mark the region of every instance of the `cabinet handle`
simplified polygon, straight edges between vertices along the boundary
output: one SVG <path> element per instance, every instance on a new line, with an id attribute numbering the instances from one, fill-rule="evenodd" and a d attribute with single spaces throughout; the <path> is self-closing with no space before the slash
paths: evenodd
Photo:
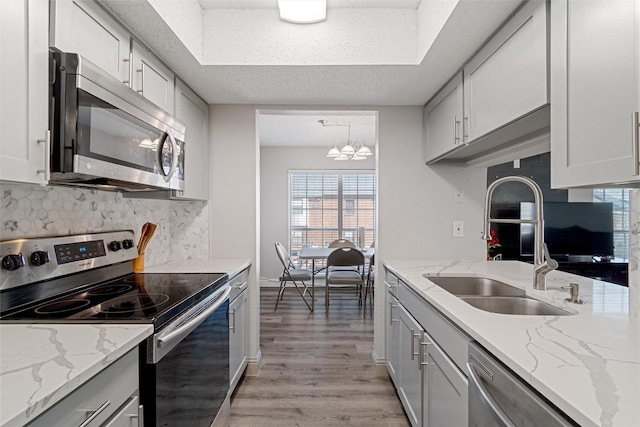
<path id="1" fill-rule="evenodd" d="M 38 144 L 43 143 L 45 144 L 44 149 L 45 150 L 44 169 L 37 169 L 37 174 L 44 174 L 44 180 L 48 182 L 50 179 L 50 158 L 51 152 L 50 135 L 51 131 L 47 129 L 44 139 L 37 139 Z"/>
<path id="2" fill-rule="evenodd" d="M 97 417 L 109 406 L 111 402 L 107 399 L 100 407 L 94 411 L 85 411 L 88 416 L 88 417 L 81 425 L 80 423 L 79 427 L 85 427 L 87 426 Z"/>
<path id="3" fill-rule="evenodd" d="M 422 369 L 423 366 L 427 366 L 428 364 L 425 360 L 426 348 L 427 347 L 429 343 L 427 342 L 421 342 L 420 344 L 421 350 L 420 348 L 419 359 L 419 370 L 423 370 Z M 423 351 L 422 347 L 426 347 L 425 348 Z"/>
<path id="4" fill-rule="evenodd" d="M 389 304 L 390 310 L 389 308 L 390 314 L 390 325 L 392 325 L 394 321 L 395 322 L 400 321 L 397 319 L 393 319 L 393 308 L 397 305 L 395 305 L 391 302 L 389 302 Z"/>
<path id="5" fill-rule="evenodd" d="M 233 318 L 232 323 L 229 329 L 233 332 L 235 333 L 235 320 L 236 308 L 233 308 L 231 314 Z"/>
<path id="6" fill-rule="evenodd" d="M 640 160 L 639 156 L 640 150 L 640 112 L 633 112 L 633 138 L 632 145 L 633 169 L 633 175 L 635 176 L 640 175 Z"/>
<path id="7" fill-rule="evenodd" d="M 454 117 L 454 145 L 458 145 L 459 141 L 460 143 L 460 138 L 458 135 L 458 129 L 460 124 L 460 120 L 457 119 L 457 117 Z"/>
<path id="8" fill-rule="evenodd" d="M 129 414 L 128 416 L 131 418 L 137 418 L 138 422 L 137 423 L 138 427 L 144 427 L 144 406 L 142 405 L 138 405 L 137 412 L 137 414 Z"/>
<path id="9" fill-rule="evenodd" d="M 468 139 L 468 132 L 467 134 L 468 126 L 468 118 L 466 115 L 463 119 L 462 129 L 463 129 L 462 141 L 463 143 L 467 143 Z"/>
<path id="10" fill-rule="evenodd" d="M 411 333 L 412 331 L 411 346 L 411 360 L 414 360 L 414 356 L 418 356 L 418 367 L 420 371 L 420 354 L 419 352 L 415 352 L 415 340 L 416 338 L 420 339 L 421 337 L 421 333 L 416 334 L 414 330 L 412 328 Z"/>
<path id="11" fill-rule="evenodd" d="M 131 88 L 132 87 L 133 73 L 133 69 L 132 52 L 129 52 L 129 58 L 123 60 L 123 62 L 129 63 L 128 64 L 128 80 L 123 81 L 124 84 Z"/>
<path id="12" fill-rule="evenodd" d="M 144 73 L 143 68 L 139 69 L 137 71 L 141 76 L 140 79 L 140 89 L 136 90 L 140 95 L 144 97 Z"/>

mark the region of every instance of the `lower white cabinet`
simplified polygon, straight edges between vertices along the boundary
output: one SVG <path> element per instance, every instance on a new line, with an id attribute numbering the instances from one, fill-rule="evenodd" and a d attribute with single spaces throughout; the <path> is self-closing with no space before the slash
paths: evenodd
<path id="1" fill-rule="evenodd" d="M 452 426 L 468 426 L 468 383 L 464 366 L 468 356 L 468 344 L 471 339 L 395 276 L 387 270 L 385 279 L 387 283 L 388 313 L 386 317 L 386 354 L 388 371 L 396 387 L 399 397 L 412 426 L 429 427 Z M 398 299 L 391 293 L 389 283 L 398 283 Z"/>
<path id="2" fill-rule="evenodd" d="M 247 365 L 247 336 L 246 332 L 247 328 L 247 297 L 248 269 L 246 269 L 230 279 L 230 283 L 232 290 L 232 295 L 229 307 L 229 316 L 230 328 L 229 332 L 230 370 L 230 392 L 232 393 L 237 385 Z"/>
<path id="3" fill-rule="evenodd" d="M 422 363 L 423 358 L 422 345 L 424 333 L 423 329 L 405 308 L 400 303 L 398 307 L 399 321 L 399 380 L 397 386 L 398 394 L 412 426 L 423 426 L 423 387 L 428 381 L 424 374 Z"/>
<path id="4" fill-rule="evenodd" d="M 423 398 L 423 403 L 425 418 L 423 422 L 423 426 L 468 426 L 468 382 L 466 377 L 428 335 L 424 334 L 427 342 L 425 359 L 424 374 L 428 379 L 425 383 L 425 388 Z"/>
<path id="5" fill-rule="evenodd" d="M 386 324 L 385 345 L 387 369 L 393 382 L 397 388 L 399 379 L 398 376 L 399 369 L 398 364 L 398 354 L 400 334 L 399 333 L 400 320 L 398 317 L 398 312 L 399 304 L 397 298 L 392 294 L 390 285 L 387 282 L 387 290 L 388 306 L 386 312 Z"/>
<path id="6" fill-rule="evenodd" d="M 28 425 L 30 427 L 72 426 L 95 427 L 99 426 L 120 427 L 143 427 L 143 421 L 139 415 L 142 411 L 138 401 L 138 348 L 135 348 L 82 385 Z"/>

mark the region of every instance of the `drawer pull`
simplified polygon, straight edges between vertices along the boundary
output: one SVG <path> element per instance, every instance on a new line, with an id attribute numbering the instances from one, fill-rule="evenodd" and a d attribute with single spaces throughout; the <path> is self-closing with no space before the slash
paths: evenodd
<path id="1" fill-rule="evenodd" d="M 85 427 L 87 426 L 96 418 L 109 406 L 111 402 L 107 400 L 97 409 L 93 411 L 85 411 L 88 416 L 88 417 L 83 423 L 78 426 L 80 427 Z"/>

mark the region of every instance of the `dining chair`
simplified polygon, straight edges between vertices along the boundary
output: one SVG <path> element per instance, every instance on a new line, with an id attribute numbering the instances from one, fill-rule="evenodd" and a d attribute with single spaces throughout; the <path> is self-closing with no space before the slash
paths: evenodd
<path id="1" fill-rule="evenodd" d="M 280 286 L 276 300 L 274 311 L 276 311 L 280 300 L 282 300 L 287 283 L 292 282 L 310 311 L 313 311 L 312 305 L 307 300 L 307 293 L 312 298 L 314 298 L 313 292 L 309 292 L 309 287 L 305 281 L 311 281 L 313 274 L 311 270 L 307 269 L 296 268 L 292 261 L 289 253 L 283 245 L 279 242 L 275 242 L 275 248 L 278 256 L 283 266 L 283 271 L 279 279 L 280 281 Z"/>
<path id="2" fill-rule="evenodd" d="M 337 239 L 333 241 L 327 246 L 330 248 L 338 248 L 345 247 L 356 248 L 355 244 L 352 242 L 346 239 Z"/>
<path id="3" fill-rule="evenodd" d="M 364 304 L 366 307 L 367 298 L 370 293 L 370 308 L 373 309 L 374 288 L 375 282 L 375 254 L 371 256 L 369 262 L 367 276 L 364 293 Z"/>
<path id="4" fill-rule="evenodd" d="M 353 294 L 357 297 L 359 305 L 362 304 L 362 294 L 364 283 L 364 256 L 362 252 L 355 248 L 344 247 L 336 249 L 330 253 L 327 259 L 327 268 L 325 271 L 325 305 L 328 309 L 330 297 L 332 293 L 342 293 Z M 345 269 L 343 270 L 332 267 L 355 267 L 352 269 Z"/>

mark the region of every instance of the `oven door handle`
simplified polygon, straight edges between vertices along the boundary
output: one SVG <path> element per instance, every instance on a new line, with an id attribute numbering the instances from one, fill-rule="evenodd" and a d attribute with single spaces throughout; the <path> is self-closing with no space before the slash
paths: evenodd
<path id="1" fill-rule="evenodd" d="M 227 287 L 221 297 L 218 298 L 213 304 L 181 326 L 165 334 L 161 332 L 156 338 L 156 347 L 161 348 L 169 345 L 176 341 L 180 341 L 183 337 L 187 335 L 195 329 L 224 303 L 229 297 L 231 291 L 231 287 Z"/>

